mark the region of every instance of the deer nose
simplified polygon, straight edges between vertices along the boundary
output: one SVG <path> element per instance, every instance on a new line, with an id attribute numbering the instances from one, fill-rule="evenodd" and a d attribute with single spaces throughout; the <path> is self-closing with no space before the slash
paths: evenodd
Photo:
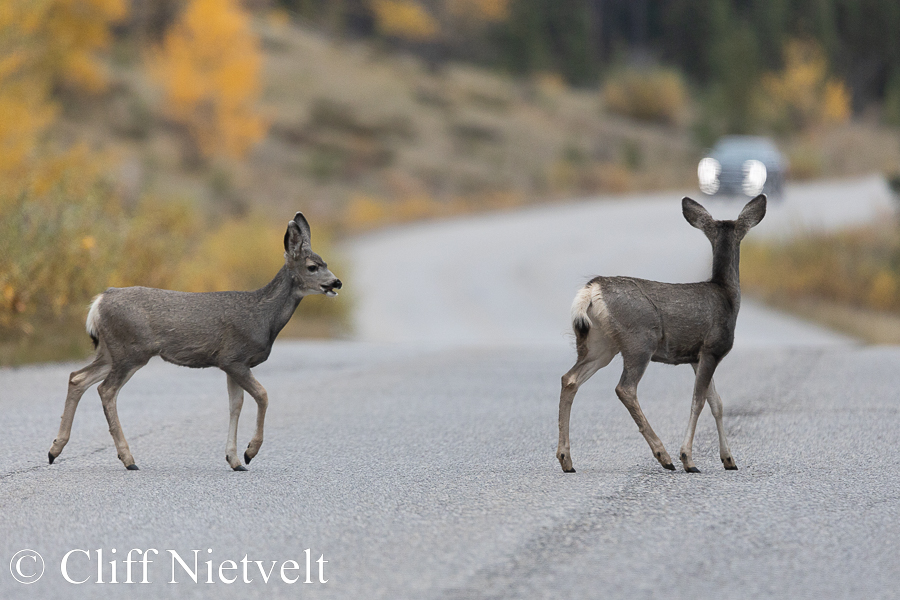
<path id="1" fill-rule="evenodd" d="M 342 283 L 339 279 L 335 279 L 334 281 L 329 284 L 329 287 L 333 289 L 341 289 L 342 287 Z"/>

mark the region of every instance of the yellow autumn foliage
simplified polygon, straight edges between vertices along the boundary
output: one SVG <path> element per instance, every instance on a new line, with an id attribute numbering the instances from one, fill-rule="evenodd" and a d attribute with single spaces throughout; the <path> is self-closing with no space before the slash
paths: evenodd
<path id="1" fill-rule="evenodd" d="M 266 135 L 267 124 L 257 108 L 262 90 L 262 55 L 258 38 L 251 28 L 250 17 L 236 0 L 192 0 L 179 20 L 167 34 L 162 45 L 149 59 L 150 74 L 163 88 L 168 111 L 172 117 L 186 126 L 200 151 L 206 156 L 222 155 L 233 158 L 240 158 Z"/>
<path id="2" fill-rule="evenodd" d="M 122 16 L 124 9 L 121 0 L 88 0 L 78 3 L 67 0 L 5 0 L 0 6 L 0 188 L 3 192 L 0 204 L 26 192 L 41 198 L 65 181 L 72 191 L 85 192 L 88 182 L 94 181 L 99 172 L 95 167 L 97 161 L 81 146 L 63 150 L 47 147 L 47 132 L 56 119 L 58 108 L 50 96 L 53 86 L 62 82 L 97 90 L 105 81 L 100 63 L 95 61 L 94 53 L 108 42 L 108 37 L 97 28 L 106 28 L 111 21 Z"/>
<path id="3" fill-rule="evenodd" d="M 414 0 L 371 0 L 371 7 L 375 17 L 376 28 L 382 35 L 401 38 L 413 41 L 426 41 L 435 38 L 440 30 L 438 22 L 422 4 Z"/>
<path id="4" fill-rule="evenodd" d="M 46 67 L 57 81 L 94 92 L 102 90 L 106 84 L 106 75 L 102 63 L 97 60 L 96 53 L 107 48 L 111 40 L 110 25 L 127 16 L 126 0 L 52 0 L 42 3 L 44 11 L 40 18 L 41 37 L 46 43 L 43 59 Z"/>
<path id="5" fill-rule="evenodd" d="M 46 85 L 41 80 L 17 69 L 17 57 L 7 55 L 0 57 L 0 187 L 11 191 L 23 183 L 28 174 L 28 168 L 42 134 L 53 120 L 56 112 L 55 106 L 46 101 Z M 2 45 L 2 34 L 0 34 L 0 45 Z"/>
<path id="6" fill-rule="evenodd" d="M 509 15 L 510 0 L 446 0 L 447 10 L 452 15 L 480 21 L 491 22 L 503 22 Z"/>
<path id="7" fill-rule="evenodd" d="M 786 45 L 784 56 L 785 67 L 781 72 L 765 74 L 762 81 L 764 95 L 762 111 L 770 121 L 781 122 L 793 129 L 805 129 L 819 124 L 844 122 L 850 117 L 851 109 L 849 90 L 843 82 L 828 75 L 829 68 L 826 56 L 818 44 L 808 41 L 793 40 Z"/>
<path id="8" fill-rule="evenodd" d="M 27 63 L 35 75 L 48 78 L 51 83 L 94 92 L 102 90 L 106 83 L 106 71 L 97 54 L 108 47 L 111 41 L 110 25 L 124 18 L 127 13 L 126 0 L 4 0 L 0 5 L 0 30 L 17 39 L 17 57 L 19 61 Z"/>

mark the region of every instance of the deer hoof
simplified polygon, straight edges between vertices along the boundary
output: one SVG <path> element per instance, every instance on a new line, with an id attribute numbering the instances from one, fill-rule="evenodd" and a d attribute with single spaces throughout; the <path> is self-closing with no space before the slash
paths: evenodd
<path id="1" fill-rule="evenodd" d="M 125 469 L 134 471 L 139 470 L 138 466 L 136 464 L 132 464 L 125 467 L 127 468 Z"/>
<path id="2" fill-rule="evenodd" d="M 249 454 L 245 451 L 244 455 L 244 459 L 247 464 L 250 464 L 252 457 L 248 455 Z"/>
<path id="3" fill-rule="evenodd" d="M 248 470 L 245 466 L 241 465 L 237 465 L 239 466 L 233 467 L 234 472 L 235 471 L 248 471 Z"/>
<path id="4" fill-rule="evenodd" d="M 725 468 L 727 470 L 738 470 L 738 468 L 736 465 L 732 464 L 730 465 L 726 465 Z"/>
<path id="5" fill-rule="evenodd" d="M 52 452 L 48 452 L 48 454 L 49 464 L 53 464 L 56 457 Z"/>
<path id="6" fill-rule="evenodd" d="M 558 459 L 563 472 L 568 473 L 574 473 L 575 471 L 571 457 L 564 452 L 562 452 L 557 455 Z"/>
<path id="7" fill-rule="evenodd" d="M 686 472 L 691 473 L 699 473 L 701 472 L 697 467 L 693 466 L 691 467 L 689 467 L 685 468 Z"/>
<path id="8" fill-rule="evenodd" d="M 673 471 L 675 470 L 675 468 L 674 464 L 670 463 L 666 463 L 668 464 L 664 464 L 663 467 L 668 470 Z"/>

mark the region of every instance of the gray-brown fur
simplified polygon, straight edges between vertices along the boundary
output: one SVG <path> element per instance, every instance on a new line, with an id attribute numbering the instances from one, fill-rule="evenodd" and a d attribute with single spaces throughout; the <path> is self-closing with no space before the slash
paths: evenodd
<path id="1" fill-rule="evenodd" d="M 682 200 L 683 214 L 690 224 L 704 232 L 711 243 L 713 251 L 712 277 L 707 283 L 671 284 L 626 277 L 598 277 L 591 280 L 576 296 L 572 311 L 578 359 L 574 367 L 562 377 L 559 417 L 560 436 L 557 457 L 564 472 L 573 472 L 569 435 L 571 405 L 579 387 L 618 353 L 623 355 L 623 372 L 615 392 L 631 414 L 657 460 L 667 469 L 674 469 L 671 459 L 641 411 L 635 390 L 650 360 L 670 364 L 691 364 L 696 374 L 690 419 L 680 454 L 684 469 L 689 472 L 698 472 L 691 455 L 696 422 L 704 404 L 709 402 L 718 429 L 721 459 L 726 469 L 737 469 L 724 433 L 721 399 L 716 392 L 712 377 L 717 365 L 732 348 L 737 315 L 740 307 L 739 246 L 742 239 L 765 216 L 766 198 L 762 194 L 748 203 L 736 221 L 715 221 L 701 205 L 688 198 Z"/>
<path id="2" fill-rule="evenodd" d="M 218 367 L 227 374 L 231 418 L 226 453 L 226 461 L 234 470 L 245 470 L 236 449 L 237 424 L 243 399 L 243 391 L 247 391 L 257 403 L 257 428 L 243 458 L 248 463 L 255 457 L 263 441 L 264 419 L 268 401 L 266 392 L 249 370 L 267 359 L 277 335 L 287 323 L 305 295 L 320 293 L 333 296 L 343 285 L 328 269 L 326 263 L 311 249 L 309 225 L 301 213 L 297 213 L 285 232 L 285 264 L 269 284 L 255 291 L 238 292 L 189 293 L 141 287 L 109 288 L 95 300 L 88 317 L 88 331 L 97 346 L 96 357 L 90 365 L 70 375 L 68 392 L 59 432 L 48 454 L 50 463 L 61 453 L 69 438 L 74 414 L 81 396 L 92 385 L 102 380 L 98 389 L 119 458 L 129 470 L 137 469 L 118 420 L 116 402 L 118 392 L 133 374 L 155 356 L 178 365 L 195 368 Z"/>

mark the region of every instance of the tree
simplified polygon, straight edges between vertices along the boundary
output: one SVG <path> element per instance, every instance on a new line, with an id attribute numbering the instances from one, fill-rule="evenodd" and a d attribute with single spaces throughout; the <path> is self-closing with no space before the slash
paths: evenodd
<path id="1" fill-rule="evenodd" d="M 166 35 L 162 45 L 149 59 L 150 74 L 163 88 L 168 110 L 172 117 L 186 127 L 198 149 L 206 157 L 221 155 L 238 159 L 266 135 L 267 125 L 258 108 L 261 86 L 262 55 L 259 42 L 250 25 L 250 18 L 236 0 L 193 0 L 178 21 Z"/>
<path id="2" fill-rule="evenodd" d="M 785 47 L 785 65 L 782 72 L 766 74 L 761 81 L 766 95 L 766 106 L 771 119 L 791 129 L 803 129 L 823 123 L 843 122 L 850 117 L 850 94 L 841 80 L 829 76 L 828 64 L 825 54 L 819 45 L 811 41 L 792 40 Z"/>
<path id="3" fill-rule="evenodd" d="M 598 66 L 592 42 L 592 13 L 590 4 L 582 2 L 549 0 L 518 0 L 511 5 L 509 17 L 501 30 L 508 67 L 515 72 L 529 72 L 547 70 L 557 71 L 572 83 L 587 83 L 596 77 Z"/>
<path id="4" fill-rule="evenodd" d="M 440 28 L 437 21 L 422 4 L 413 0 L 371 0 L 371 6 L 375 19 L 376 29 L 383 35 L 416 42 L 431 40 L 438 35 Z"/>
<path id="5" fill-rule="evenodd" d="M 40 43 L 33 35 L 38 23 L 35 5 L 28 0 L 11 0 L 0 6 L 0 189 L 10 191 L 17 190 L 20 183 L 26 178 L 29 166 L 39 141 L 56 114 L 56 107 L 48 100 L 50 84 L 47 78 L 36 68 Z"/>
<path id="6" fill-rule="evenodd" d="M 0 5 L 0 258 L 0 338 L 7 340 L 32 334 L 35 324 L 48 320 L 74 305 L 80 307 L 113 262 L 114 252 L 101 256 L 96 251 L 94 234 L 118 231 L 117 210 L 107 186 L 101 184 L 102 161 L 84 147 L 65 148 L 53 143 L 50 133 L 59 111 L 52 97 L 53 88 L 65 82 L 95 89 L 103 84 L 102 64 L 94 55 L 107 38 L 95 31 L 78 33 L 79 19 L 71 18 L 78 10 L 74 3 L 54 0 L 5 0 Z M 80 9 L 97 16 L 98 3 L 84 2 Z"/>
<path id="7" fill-rule="evenodd" d="M 68 153 L 43 148 L 47 130 L 56 118 L 58 109 L 52 98 L 53 90 L 61 86 L 98 91 L 105 86 L 106 80 L 102 61 L 96 55 L 110 42 L 109 25 L 125 15 L 123 0 L 5 0 L 0 6 L 0 187 L 7 197 L 36 184 L 46 184 L 59 174 L 61 165 L 71 159 L 79 162 L 80 152 Z"/>

